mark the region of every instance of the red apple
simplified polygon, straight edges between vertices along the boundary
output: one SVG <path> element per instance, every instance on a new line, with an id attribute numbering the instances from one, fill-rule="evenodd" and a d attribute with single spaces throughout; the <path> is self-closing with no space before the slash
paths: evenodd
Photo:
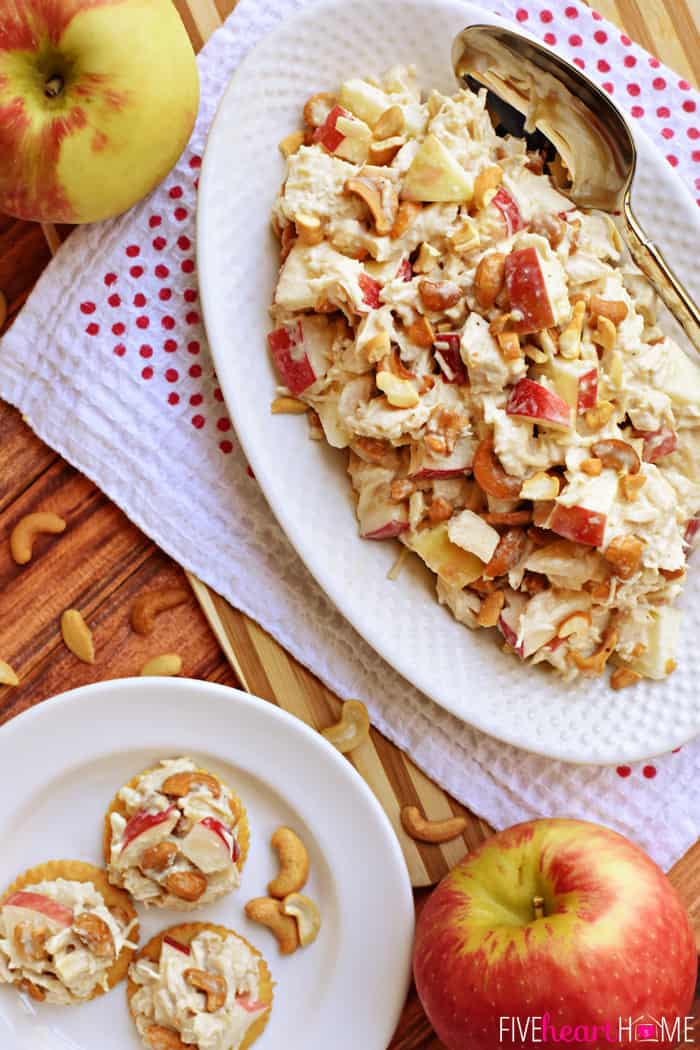
<path id="1" fill-rule="evenodd" d="M 505 268 L 505 276 L 511 310 L 521 311 L 522 319 L 514 323 L 515 330 L 522 334 L 535 332 L 552 327 L 556 323 L 537 249 L 533 245 L 512 252 L 506 257 Z"/>
<path id="2" fill-rule="evenodd" d="M 693 550 L 697 545 L 697 541 L 698 533 L 700 533 L 700 517 L 694 517 L 687 522 L 684 533 L 684 542 Z"/>
<path id="3" fill-rule="evenodd" d="M 501 213 L 505 222 L 506 228 L 506 235 L 511 236 L 526 226 L 516 202 L 512 196 L 505 188 L 501 186 L 492 199 L 491 203 L 497 207 Z"/>
<path id="4" fill-rule="evenodd" d="M 359 286 L 363 293 L 363 302 L 372 309 L 376 309 L 381 306 L 380 295 L 382 286 L 378 281 L 363 272 L 358 279 Z"/>
<path id="5" fill-rule="evenodd" d="M 202 825 L 215 833 L 228 849 L 234 862 L 238 860 L 240 856 L 240 848 L 237 840 L 233 832 L 220 821 L 215 818 L 209 817 L 202 820 Z"/>
<path id="6" fill-rule="evenodd" d="M 228 869 L 235 862 L 236 840 L 231 831 L 215 818 L 206 818 L 193 826 L 183 840 L 180 848 L 182 853 L 203 872 L 207 874 Z"/>
<path id="7" fill-rule="evenodd" d="M 144 849 L 167 836 L 179 820 L 180 814 L 176 806 L 172 805 L 165 810 L 158 812 L 150 813 L 144 810 L 137 811 L 128 821 L 124 830 L 122 848 L 122 854 L 137 839 L 142 839 L 143 835 L 148 835 L 148 841 L 144 840 L 138 843 L 139 850 Z"/>
<path id="8" fill-rule="evenodd" d="M 315 382 L 317 377 L 304 347 L 304 337 L 301 319 L 274 330 L 267 336 L 270 350 L 283 382 L 293 395 L 298 395 Z"/>
<path id="9" fill-rule="evenodd" d="M 593 546 L 598 546 L 602 544 L 607 520 L 607 516 L 601 512 L 580 506 L 564 506 L 557 503 L 552 512 L 548 527 L 552 531 L 561 536 L 576 542 Z"/>
<path id="10" fill-rule="evenodd" d="M 238 994 L 236 997 L 236 1002 L 246 1011 L 250 1013 L 258 1013 L 269 1008 L 269 1004 L 259 1000 L 253 1000 L 248 992 L 244 995 Z"/>
<path id="11" fill-rule="evenodd" d="M 197 64 L 185 29 L 172 0 L 37 0 L 14 0 L 0 4 L 0 210 L 24 219 L 46 222 L 77 223 L 93 222 L 121 213 L 146 195 L 168 174 L 188 142 L 198 109 L 199 91 Z"/>
<path id="12" fill-rule="evenodd" d="M 337 120 L 340 116 L 348 118 L 353 117 L 348 111 L 337 104 L 329 113 L 324 123 L 314 131 L 313 138 L 313 142 L 319 142 L 331 153 L 335 151 L 344 140 L 345 136 L 337 130 L 336 125 Z"/>
<path id="13" fill-rule="evenodd" d="M 439 479 L 463 476 L 468 472 L 472 465 L 473 459 L 473 443 L 470 437 L 464 437 L 457 440 L 452 452 L 444 455 L 439 455 L 433 452 L 422 443 L 414 443 L 411 447 L 409 465 L 409 477 L 414 480 Z"/>
<path id="14" fill-rule="evenodd" d="M 185 945 L 173 938 L 167 935 L 163 937 L 163 944 L 168 946 L 186 956 L 191 956 L 191 950 L 189 946 Z"/>
<path id="15" fill-rule="evenodd" d="M 57 930 L 70 927 L 74 919 L 74 915 L 71 909 L 43 894 L 29 891 L 19 891 L 12 894 L 2 902 L 3 911 L 8 908 L 13 909 L 20 909 L 24 912 L 35 913 L 26 917 L 35 921 L 37 914 L 50 921 Z M 15 913 L 14 918 L 21 918 Z"/>
<path id="16" fill-rule="evenodd" d="M 447 1050 L 497 1050 L 510 1046 L 576 1042 L 594 1050 L 622 1044 L 634 1050 L 649 1046 L 633 1023 L 648 1016 L 671 1031 L 691 1013 L 697 973 L 697 958 L 692 927 L 677 893 L 660 868 L 637 846 L 608 828 L 576 820 L 556 819 L 527 822 L 493 836 L 449 873 L 427 901 L 418 919 L 413 964 L 418 993 L 428 1016 Z M 618 1037 L 621 1025 L 631 1025 L 632 1038 Z"/>
<path id="17" fill-rule="evenodd" d="M 434 355 L 440 367 L 446 382 L 462 385 L 467 384 L 467 375 L 460 351 L 461 343 L 461 337 L 459 333 L 450 332 L 436 334 L 434 341 Z"/>
<path id="18" fill-rule="evenodd" d="M 589 409 L 595 407 L 598 397 L 598 368 L 594 366 L 579 376 L 578 385 L 577 410 L 577 414 L 582 414 Z"/>
<path id="19" fill-rule="evenodd" d="M 677 436 L 675 431 L 666 425 L 655 431 L 637 433 L 644 439 L 642 457 L 645 462 L 654 463 L 659 459 L 674 452 L 677 447 Z"/>
<path id="20" fill-rule="evenodd" d="M 405 282 L 411 282 L 413 275 L 413 271 L 410 258 L 406 257 L 401 261 L 395 277 L 400 277 Z"/>
<path id="21" fill-rule="evenodd" d="M 404 532 L 408 530 L 409 526 L 407 521 L 398 520 L 395 518 L 383 525 L 369 532 L 362 532 L 363 539 L 374 540 L 380 540 L 396 538 Z"/>
<path id="22" fill-rule="evenodd" d="M 569 405 L 557 394 L 543 385 L 528 378 L 521 378 L 512 390 L 506 405 L 506 413 L 511 416 L 554 429 L 568 429 L 571 425 L 571 410 Z"/>

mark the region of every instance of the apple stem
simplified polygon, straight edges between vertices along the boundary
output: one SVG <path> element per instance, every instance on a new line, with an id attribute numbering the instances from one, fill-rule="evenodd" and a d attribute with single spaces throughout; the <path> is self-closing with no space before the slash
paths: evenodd
<path id="1" fill-rule="evenodd" d="M 47 98 L 56 98 L 61 94 L 64 88 L 64 80 L 62 76 L 58 75 L 53 75 L 45 82 L 44 92 Z"/>
<path id="2" fill-rule="evenodd" d="M 532 901 L 534 914 L 534 918 L 537 919 L 543 918 L 545 914 L 544 909 L 544 898 L 540 896 L 535 896 Z"/>

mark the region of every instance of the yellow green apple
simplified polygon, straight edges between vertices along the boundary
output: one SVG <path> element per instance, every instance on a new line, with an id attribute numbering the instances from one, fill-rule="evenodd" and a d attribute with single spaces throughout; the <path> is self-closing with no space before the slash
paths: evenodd
<path id="1" fill-rule="evenodd" d="M 529 1047 L 542 1042 L 583 1044 L 590 1050 L 623 1044 L 630 1050 L 648 1046 L 648 1025 L 656 1026 L 653 1034 L 674 1033 L 683 1039 L 694 996 L 698 959 L 689 919 L 677 893 L 663 872 L 640 848 L 610 829 L 578 820 L 554 819 L 525 822 L 492 837 L 448 874 L 428 900 L 418 920 L 414 956 L 414 973 L 419 996 L 436 1032 L 448 1050 L 495 1050 L 510 1045 Z"/>
<path id="2" fill-rule="evenodd" d="M 172 0 L 14 0 L 8 5 L 0 3 L 0 210 L 23 219 L 71 223 L 93 222 L 120 213 L 150 192 L 172 168 L 189 139 L 198 108 L 199 80 L 193 50 Z"/>

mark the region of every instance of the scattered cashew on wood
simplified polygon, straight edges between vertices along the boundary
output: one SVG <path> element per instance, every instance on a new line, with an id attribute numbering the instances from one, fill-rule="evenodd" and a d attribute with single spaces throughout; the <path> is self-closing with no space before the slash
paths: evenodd
<path id="1" fill-rule="evenodd" d="M 440 844 L 459 837 L 464 831 L 467 825 L 466 817 L 458 816 L 442 820 L 431 821 L 427 820 L 416 806 L 408 805 L 401 809 L 401 824 L 409 836 L 420 841 L 432 844 Z"/>
<path id="2" fill-rule="evenodd" d="M 66 529 L 66 521 L 54 512 L 37 512 L 26 515 L 15 525 L 10 536 L 10 549 L 12 557 L 16 564 L 21 565 L 27 564 L 31 559 L 35 540 L 41 533 L 60 534 Z"/>
<path id="3" fill-rule="evenodd" d="M 156 618 L 162 613 L 187 602 L 190 594 L 184 587 L 173 587 L 145 592 L 136 599 L 131 609 L 130 620 L 133 630 L 142 635 L 148 635 L 154 630 Z"/>
<path id="4" fill-rule="evenodd" d="M 95 662 L 95 652 L 92 634 L 81 613 L 74 609 L 68 609 L 62 613 L 60 624 L 63 640 L 67 648 L 83 662 L 91 664 Z"/>
<path id="5" fill-rule="evenodd" d="M 140 671 L 140 676 L 175 676 L 179 675 L 182 669 L 182 659 L 178 654 L 172 653 L 162 654 L 147 661 L 142 667 Z"/>
<path id="6" fill-rule="evenodd" d="M 340 721 L 322 730 L 322 735 L 342 753 L 347 753 L 355 749 L 369 737 L 370 723 L 367 707 L 359 700 L 352 699 L 344 702 L 341 712 Z"/>
<path id="7" fill-rule="evenodd" d="M 0 659 L 0 686 L 4 685 L 9 686 L 17 686 L 20 680 L 17 674 L 9 663 Z"/>

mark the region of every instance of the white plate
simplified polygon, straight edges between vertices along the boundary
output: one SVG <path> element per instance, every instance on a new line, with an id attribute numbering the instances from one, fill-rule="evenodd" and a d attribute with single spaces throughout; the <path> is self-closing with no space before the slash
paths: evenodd
<path id="1" fill-rule="evenodd" d="M 414 913 L 410 882 L 398 842 L 383 811 L 362 778 L 318 733 L 269 703 L 225 687 L 188 679 L 121 680 L 77 689 L 45 703 L 13 720 L 0 730 L 0 762 L 5 792 L 0 801 L 0 890 L 25 869 L 49 859 L 76 858 L 102 865 L 101 837 L 103 814 L 120 785 L 161 757 L 189 754 L 229 782 L 246 803 L 251 827 L 251 846 L 239 890 L 219 903 L 192 912 L 193 919 L 219 923 L 239 931 L 264 953 L 276 984 L 271 1020 L 256 1047 L 295 1050 L 385 1050 L 397 1023 L 408 989 Z M 106 996 L 76 1008 L 36 1007 L 10 987 L 0 985 L 0 1046 L 7 1050 L 136 1050 L 141 1045 L 129 1015 L 123 983 Z M 268 839 L 279 824 L 288 824 L 299 831 L 310 852 L 311 872 L 307 891 L 319 904 L 324 925 L 315 944 L 283 959 L 270 933 L 248 921 L 242 910 L 246 900 L 263 894 L 277 867 Z M 147 912 L 141 906 L 142 943 L 165 927 L 184 920 L 180 911 Z"/>
<path id="2" fill-rule="evenodd" d="M 700 645 L 700 592 L 691 571 L 679 670 L 664 684 L 645 683 L 615 694 L 603 678 L 567 687 L 546 671 L 526 668 L 500 651 L 490 631 L 474 633 L 455 622 L 434 598 L 434 578 L 413 559 L 396 583 L 385 578 L 399 548 L 391 543 L 373 543 L 359 539 L 345 468 L 346 455 L 308 440 L 305 420 L 269 414 L 276 378 L 265 346 L 270 303 L 278 267 L 278 249 L 269 228 L 269 211 L 285 169 L 276 144 L 299 124 L 302 102 L 315 91 L 332 89 L 349 76 L 380 72 L 398 62 L 415 62 L 423 84 L 452 94 L 456 87 L 451 71 L 450 46 L 456 32 L 471 22 L 497 22 L 496 17 L 457 0 L 326 0 L 278 26 L 243 62 L 222 100 L 207 146 L 199 195 L 198 262 L 206 325 L 221 384 L 243 448 L 274 513 L 309 569 L 349 621 L 399 672 L 452 713 L 495 736 L 537 752 L 574 761 L 609 762 L 638 759 L 676 747 L 700 731 Z M 633 198 L 640 218 L 699 297 L 696 261 L 700 230 L 698 207 L 662 157 L 641 134 L 638 139 L 640 162 Z"/>

